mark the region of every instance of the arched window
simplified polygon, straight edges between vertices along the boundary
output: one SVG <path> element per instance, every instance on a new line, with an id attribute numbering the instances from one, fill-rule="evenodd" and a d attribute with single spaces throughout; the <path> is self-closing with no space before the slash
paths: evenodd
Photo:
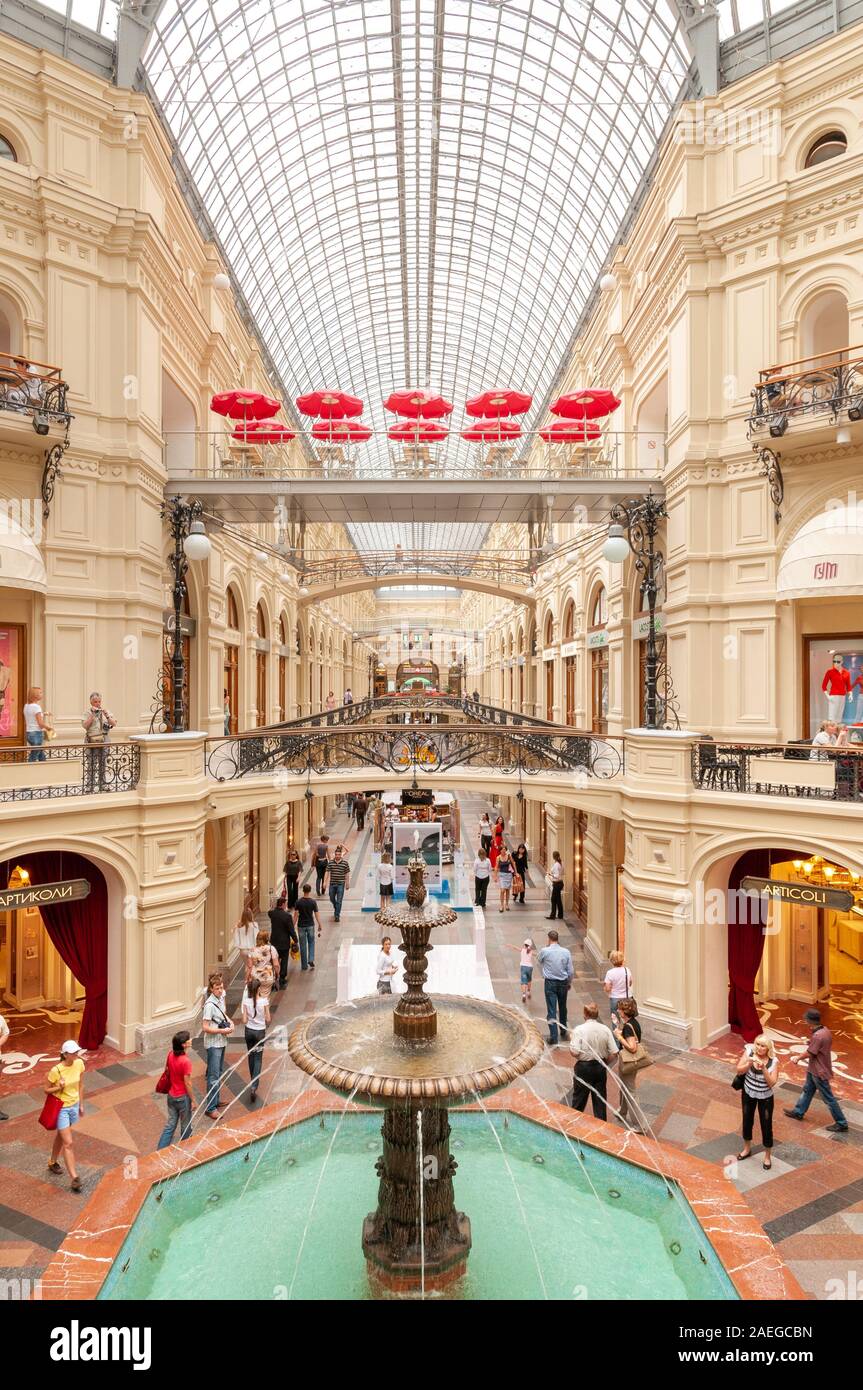
<path id="1" fill-rule="evenodd" d="M 0 134 L 0 158 L 12 162 L 18 162 L 18 156 L 11 142 L 5 137 Z"/>
<path id="2" fill-rule="evenodd" d="M 847 348 L 850 334 L 848 306 L 844 295 L 836 290 L 826 290 L 810 301 L 802 313 L 800 321 L 800 358 L 818 359 L 818 366 L 830 367 L 844 358 L 843 349 Z"/>
<path id="3" fill-rule="evenodd" d="M 20 316 L 12 300 L 0 291 L 0 351 L 11 355 L 21 350 Z"/>
<path id="4" fill-rule="evenodd" d="M 283 723 L 287 717 L 287 662 L 285 653 L 287 646 L 287 632 L 284 615 L 280 615 L 278 625 L 278 638 L 280 648 L 278 658 L 278 722 Z"/>
<path id="5" fill-rule="evenodd" d="M 847 136 L 840 130 L 831 130 L 817 138 L 808 149 L 804 162 L 804 168 L 809 169 L 845 153 L 847 149 Z"/>
<path id="6" fill-rule="evenodd" d="M 604 586 L 600 585 L 594 596 L 590 612 L 590 627 L 593 629 L 605 626 L 608 617 L 607 602 L 607 594 Z"/>
<path id="7" fill-rule="evenodd" d="M 257 724 L 260 728 L 266 723 L 268 711 L 268 677 L 267 652 L 259 648 L 256 652 L 256 693 Z M 258 602 L 256 609 L 256 623 L 259 642 L 266 641 L 268 633 L 266 618 L 262 604 Z"/>
<path id="8" fill-rule="evenodd" d="M 197 420 L 193 402 L 164 369 L 162 375 L 162 429 L 164 441 L 164 460 L 168 472 L 190 472 L 195 465 Z"/>
<path id="9" fill-rule="evenodd" d="M 258 637 L 262 639 L 266 639 L 268 635 L 266 617 L 262 604 L 259 602 L 256 609 L 256 620 Z"/>
<path id="10" fill-rule="evenodd" d="M 547 647 L 552 645 L 553 641 L 554 620 L 553 616 L 550 612 L 546 618 L 544 630 L 544 645 Z"/>
<path id="11" fill-rule="evenodd" d="M 229 588 L 227 591 L 227 628 L 234 630 L 239 630 L 240 625 L 239 620 L 238 607 L 233 590 Z"/>
<path id="12" fill-rule="evenodd" d="M 575 605 L 571 599 L 565 611 L 563 637 L 563 642 L 568 642 L 574 640 L 574 623 Z"/>

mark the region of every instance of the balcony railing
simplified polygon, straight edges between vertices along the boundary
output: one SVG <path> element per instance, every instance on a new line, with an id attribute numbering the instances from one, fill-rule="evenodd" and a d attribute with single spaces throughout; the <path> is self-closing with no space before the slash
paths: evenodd
<path id="1" fill-rule="evenodd" d="M 308 447 L 305 454 L 296 442 L 255 445 L 235 442 L 225 430 L 164 432 L 164 460 L 169 475 L 212 480 L 274 479 L 288 482 L 321 479 L 344 481 L 500 481 L 579 478 L 599 480 L 661 478 L 666 462 L 666 437 L 653 431 L 605 431 L 598 439 L 581 442 L 545 444 L 532 432 L 525 431 L 518 443 L 471 445 L 461 441 L 456 430 L 449 441 L 419 450 L 389 447 L 386 462 L 375 458 L 369 444 L 329 446 L 297 431 L 297 441 L 305 438 Z"/>
<path id="2" fill-rule="evenodd" d="M 131 791 L 137 787 L 140 775 L 140 744 L 132 742 L 117 742 L 96 746 L 45 743 L 39 748 L 22 747 L 0 748 L 0 802 L 48 799 Z"/>
<path id="3" fill-rule="evenodd" d="M 552 733 L 529 728 L 498 729 L 485 725 L 438 726 L 397 724 L 393 725 L 362 725 L 347 729 L 323 729 L 293 733 L 253 731 L 232 737 L 208 739 L 205 748 L 205 772 L 221 783 L 253 775 L 269 776 L 280 783 L 324 773 L 364 771 L 364 785 L 372 785 L 375 772 L 428 775 L 465 768 L 531 776 L 546 772 L 566 773 L 585 779 L 611 779 L 624 772 L 624 743 L 621 737 L 599 737 L 572 729 Z"/>
<path id="4" fill-rule="evenodd" d="M 692 746 L 692 779 L 697 787 L 706 790 L 863 803 L 863 748 L 818 748 L 814 757 L 809 743 L 761 745 L 719 743 L 704 738 Z"/>
<path id="5" fill-rule="evenodd" d="M 62 378 L 60 368 L 32 361 L 28 358 L 0 352 L 0 410 L 30 417 L 39 433 L 47 433 L 51 424 L 68 424 L 70 417 L 67 406 L 68 385 Z"/>
<path id="6" fill-rule="evenodd" d="M 767 428 L 771 437 L 777 438 L 783 435 L 791 422 L 802 417 L 810 417 L 832 423 L 844 415 L 851 421 L 863 419 L 863 346 L 844 348 L 762 370 L 752 393 L 753 405 L 749 421 L 750 433 Z"/>

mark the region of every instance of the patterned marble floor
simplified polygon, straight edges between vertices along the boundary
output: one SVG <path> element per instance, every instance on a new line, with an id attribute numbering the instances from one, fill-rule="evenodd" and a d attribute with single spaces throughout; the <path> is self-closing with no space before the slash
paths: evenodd
<path id="1" fill-rule="evenodd" d="M 817 1099 L 803 1123 L 786 1120 L 780 1110 L 797 1095 L 796 1074 L 787 1072 L 779 1086 L 773 1170 L 763 1171 L 756 1146 L 752 1159 L 738 1164 L 740 1103 L 729 1085 L 739 1042 L 724 1038 L 701 1053 L 656 1053 L 656 1064 L 641 1076 L 637 1092 L 646 1126 L 665 1142 L 716 1163 L 745 1196 L 804 1288 L 815 1298 L 857 1297 L 856 1270 L 863 1270 L 863 1089 L 854 1078 L 863 1068 L 847 1067 L 835 1084 L 852 1127 L 846 1135 L 831 1135 L 824 1129 L 830 1117 Z M 0 1275 L 37 1278 L 105 1170 L 122 1164 L 132 1173 L 138 1156 L 153 1151 L 163 1123 L 163 1101 L 152 1091 L 164 1057 L 122 1056 L 104 1048 L 87 1057 L 87 1112 L 74 1133 L 84 1195 L 71 1194 L 66 1177 L 54 1178 L 45 1170 L 50 1140 L 35 1122 L 43 1097 L 41 1085 L 67 1023 L 48 1019 L 15 1029 L 8 1048 L 24 1057 L 0 1079 L 0 1107 L 12 1117 L 0 1127 Z M 334 926 L 329 902 L 322 901 L 323 931 L 314 972 L 293 968 L 285 992 L 275 997 L 273 1026 L 265 1054 L 261 1093 L 263 1102 L 292 1096 L 309 1083 L 294 1068 L 284 1049 L 289 1025 L 298 1016 L 335 1000 L 337 947 L 347 936 L 369 945 L 379 938 L 373 914 L 360 911 L 363 870 L 371 852 L 370 832 L 348 828 L 345 815 L 337 814 L 330 828 L 347 846 L 354 876 L 339 926 Z M 520 1005 L 518 949 L 526 934 L 542 945 L 545 939 L 547 905 L 542 873 L 532 875 L 525 905 L 499 914 L 489 892 L 487 956 L 495 993 L 502 1003 Z M 580 923 L 567 916 L 560 938 L 573 952 L 575 975 L 569 1015 L 579 1020 L 583 1003 L 592 999 L 605 1011 L 606 999 L 583 952 Z M 565 1048 L 551 1049 L 523 1084 L 539 1098 L 561 1100 L 571 1087 L 570 1056 Z M 249 1108 L 245 1051 L 240 1036 L 230 1045 L 228 1090 L 235 1108 Z M 771 1022 L 790 1038 L 783 1045 L 790 1051 L 804 1042 L 797 1015 L 784 1007 Z M 473 850 L 481 802 L 462 795 L 464 838 Z M 463 914 L 443 935 L 450 942 L 468 944 L 471 914 Z M 199 1038 L 193 1059 L 193 1084 L 201 1095 L 204 1051 Z M 541 1026 L 545 1013 L 540 981 L 528 1009 Z M 239 976 L 229 991 L 229 1008 L 239 1008 Z M 610 1100 L 616 1101 L 616 1084 L 610 1082 Z M 202 1115 L 196 1125 L 211 1126 Z"/>

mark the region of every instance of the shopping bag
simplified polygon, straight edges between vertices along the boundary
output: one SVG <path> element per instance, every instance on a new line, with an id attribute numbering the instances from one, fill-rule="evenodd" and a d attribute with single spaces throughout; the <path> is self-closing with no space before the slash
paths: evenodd
<path id="1" fill-rule="evenodd" d="M 46 1098 L 37 1121 L 47 1130 L 52 1131 L 56 1129 L 60 1112 L 63 1107 L 60 1096 L 55 1094 L 48 1094 Z"/>

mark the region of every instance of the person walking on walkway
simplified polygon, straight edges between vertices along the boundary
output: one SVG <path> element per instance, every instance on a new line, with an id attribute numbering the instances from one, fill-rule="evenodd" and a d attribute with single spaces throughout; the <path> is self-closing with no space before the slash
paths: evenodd
<path id="1" fill-rule="evenodd" d="M 558 1017 L 561 1033 L 564 1038 L 568 1035 L 567 1024 L 567 997 L 573 975 L 573 963 L 570 951 L 559 944 L 559 936 L 557 930 L 549 930 L 548 935 L 548 944 L 540 950 L 538 958 L 543 975 L 549 1033 L 548 1042 L 552 1047 L 558 1045 Z"/>
<path id="2" fill-rule="evenodd" d="M 564 882 L 561 856 L 559 850 L 554 850 L 549 878 L 551 891 L 550 910 L 547 920 L 564 919 L 562 900 Z"/>
<path id="3" fill-rule="evenodd" d="M 525 894 L 528 865 L 528 853 L 526 845 L 522 841 L 512 856 L 514 870 L 513 893 L 513 901 L 525 904 Z"/>
<path id="4" fill-rule="evenodd" d="M 479 827 L 480 846 L 487 856 L 491 848 L 493 836 L 491 822 L 487 812 L 483 812 L 480 818 Z"/>
<path id="5" fill-rule="evenodd" d="M 610 966 L 604 978 L 603 987 L 610 1000 L 611 1023 L 612 1029 L 617 1025 L 618 1007 L 621 1001 L 633 997 L 632 976 L 625 964 L 624 953 L 618 950 L 614 950 L 609 953 Z"/>
<path id="6" fill-rule="evenodd" d="M 570 1050 L 576 1059 L 572 1100 L 572 1107 L 582 1112 L 586 1109 L 588 1097 L 592 1099 L 593 1114 L 597 1119 L 605 1121 L 607 1117 L 607 1064 L 617 1056 L 617 1045 L 608 1026 L 599 1021 L 599 1008 L 594 1002 L 583 1006 L 584 1022 L 573 1029 L 570 1042 Z"/>
<path id="7" fill-rule="evenodd" d="M 247 1051 L 249 1071 L 251 1086 L 249 1099 L 253 1104 L 256 1100 L 260 1077 L 266 1029 L 271 1019 L 268 998 L 263 995 L 258 981 L 253 977 L 248 983 L 242 998 L 242 1011 L 244 1027 L 244 1038 Z"/>
<path id="8" fill-rule="evenodd" d="M 531 998 L 532 979 L 534 966 L 536 958 L 536 946 L 531 938 L 525 938 L 520 953 L 520 980 L 522 1004 L 527 1004 Z"/>
<path id="9" fill-rule="evenodd" d="M 626 1054 L 636 1054 L 642 1038 L 642 1029 L 637 1017 L 637 1003 L 633 997 L 617 1001 L 617 1022 L 612 1023 L 612 1033 L 620 1051 L 620 1059 Z M 637 1118 L 634 1094 L 639 1074 L 638 1070 L 622 1067 L 619 1060 L 618 1066 L 619 1090 L 619 1098 L 618 1109 L 621 1120 L 625 1121 L 629 1111 L 630 1098 L 632 1099 L 633 1111 Z M 636 1133 L 643 1133 L 642 1128 L 638 1125 L 632 1129 Z"/>
<path id="10" fill-rule="evenodd" d="M 58 1160 L 62 1154 L 71 1182 L 71 1190 L 79 1193 L 83 1188 L 78 1176 L 73 1146 L 72 1129 L 84 1112 L 84 1094 L 83 1079 L 85 1067 L 79 1055 L 82 1050 L 76 1040 L 69 1040 L 63 1043 L 58 1063 L 49 1071 L 44 1088 L 47 1094 L 59 1096 L 61 1107 L 56 1122 L 54 1139 L 47 1170 L 54 1175 L 62 1174 L 62 1168 Z"/>
<path id="11" fill-rule="evenodd" d="M 772 1168 L 774 1091 L 779 1075 L 774 1043 L 766 1034 L 757 1037 L 752 1044 L 745 1047 L 736 1067 L 737 1076 L 742 1078 L 741 1100 L 742 1106 L 742 1127 L 743 1149 L 736 1157 L 742 1161 L 751 1155 L 755 1111 L 758 1111 L 764 1154 L 762 1166 L 766 1171 Z"/>
<path id="12" fill-rule="evenodd" d="M 343 846 L 337 845 L 333 859 L 328 864 L 328 893 L 334 912 L 334 923 L 340 922 L 342 905 L 345 893 L 350 887 L 350 865 L 343 853 Z"/>
<path id="13" fill-rule="evenodd" d="M 329 836 L 322 833 L 315 848 L 313 860 L 316 876 L 316 886 L 315 890 L 318 895 L 323 894 L 325 877 L 327 870 L 329 854 Z M 347 813 L 350 817 L 350 806 Z"/>
<path id="14" fill-rule="evenodd" d="M 488 886 L 491 870 L 491 864 L 485 849 L 481 847 L 474 862 L 475 894 L 475 905 L 485 909 Z"/>
<path id="15" fill-rule="evenodd" d="M 383 908 L 389 904 L 393 898 L 394 872 L 391 854 L 383 853 L 377 868 L 377 875 L 380 899 L 380 907 Z"/>
<path id="16" fill-rule="evenodd" d="M 364 828 L 365 817 L 367 806 L 366 798 L 361 791 L 355 798 L 354 803 L 354 812 L 356 819 L 357 830 L 361 832 Z"/>
<path id="17" fill-rule="evenodd" d="M 288 903 L 284 897 L 280 897 L 273 909 L 268 912 L 271 928 L 270 941 L 278 956 L 279 968 L 276 988 L 280 991 L 285 989 L 289 971 L 291 945 L 298 944 L 293 914 Z"/>
<path id="18" fill-rule="evenodd" d="M 377 989 L 378 994 L 392 994 L 392 980 L 397 973 L 399 967 L 398 963 L 391 954 L 392 943 L 390 937 L 383 937 L 381 947 L 376 963 Z"/>
<path id="19" fill-rule="evenodd" d="M 246 965 L 246 984 L 252 979 L 257 979 L 262 996 L 268 998 L 280 973 L 280 964 L 278 954 L 271 942 L 269 931 L 261 929 L 257 932 L 255 948 L 247 954 Z"/>
<path id="20" fill-rule="evenodd" d="M 299 884 L 302 867 L 302 859 L 296 847 L 290 847 L 284 866 L 284 886 L 288 910 L 295 908 L 299 899 Z"/>
<path id="21" fill-rule="evenodd" d="M 294 918 L 299 940 L 302 971 L 315 968 L 315 927 L 319 936 L 321 928 L 317 902 L 311 893 L 311 885 L 304 884 L 302 895 L 296 909 Z"/>
<path id="22" fill-rule="evenodd" d="M 334 710 L 337 706 L 337 701 L 333 691 L 329 691 L 325 704 L 325 707 L 328 712 Z"/>
<path id="23" fill-rule="evenodd" d="M 496 868 L 496 878 L 500 895 L 500 903 L 499 908 L 500 912 L 509 911 L 510 907 L 509 899 L 513 881 L 513 864 L 508 850 L 504 846 L 498 858 Z"/>
<path id="24" fill-rule="evenodd" d="M 188 1055 L 191 1044 L 191 1034 L 184 1029 L 173 1036 L 171 1052 L 167 1056 L 165 1069 L 168 1081 L 167 1102 L 167 1121 L 158 1141 L 157 1151 L 173 1144 L 176 1128 L 180 1125 L 180 1142 L 187 1140 L 191 1134 L 191 1126 L 195 1097 L 191 1083 L 192 1068 Z"/>
<path id="25" fill-rule="evenodd" d="M 221 1080 L 225 1067 L 227 1036 L 233 1032 L 234 1025 L 225 1012 L 225 1001 L 226 991 L 222 975 L 216 972 L 209 977 L 208 992 L 203 1009 L 202 1020 L 206 1058 L 206 1078 L 207 1092 L 205 1104 L 207 1118 L 218 1119 L 218 1110 L 224 1107 L 220 1099 L 221 1089 Z"/>
<path id="26" fill-rule="evenodd" d="M 808 1070 L 801 1094 L 793 1108 L 784 1110 L 786 1116 L 801 1121 L 817 1090 L 829 1109 L 834 1123 L 825 1127 L 831 1132 L 847 1132 L 848 1122 L 829 1084 L 833 1074 L 832 1059 L 832 1032 L 822 1023 L 820 1012 L 816 1009 L 808 1009 L 803 1016 L 810 1031 L 810 1037 L 805 1055 L 796 1060 L 800 1064 L 808 1062 Z"/>
<path id="27" fill-rule="evenodd" d="M 343 699 L 343 704 L 346 706 L 354 704 L 354 699 L 350 686 L 345 691 Z"/>

